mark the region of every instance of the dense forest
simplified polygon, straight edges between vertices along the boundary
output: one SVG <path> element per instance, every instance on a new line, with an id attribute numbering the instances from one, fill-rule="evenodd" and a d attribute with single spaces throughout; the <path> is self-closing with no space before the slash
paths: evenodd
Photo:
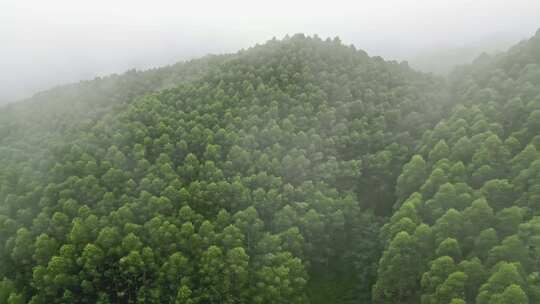
<path id="1" fill-rule="evenodd" d="M 269 41 L 234 54 L 207 57 L 149 71 L 134 71 L 56 88 L 0 109 L 0 303 L 165 303 L 188 304 L 233 303 L 444 303 L 513 304 L 540 303 L 540 57 L 540 30 L 535 36 L 496 56 L 482 55 L 471 64 L 457 68 L 445 78 L 412 70 L 406 62 L 385 61 L 334 39 L 297 35 Z"/>

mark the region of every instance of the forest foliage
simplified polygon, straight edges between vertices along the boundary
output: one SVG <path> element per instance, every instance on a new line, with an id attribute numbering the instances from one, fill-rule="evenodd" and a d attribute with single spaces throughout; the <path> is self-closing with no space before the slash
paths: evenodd
<path id="1" fill-rule="evenodd" d="M 392 303 L 540 303 L 540 34 L 495 57 L 483 56 L 444 79 L 412 70 L 405 62 L 386 61 L 342 43 L 338 38 L 324 40 L 299 34 L 228 55 L 212 56 L 146 72 L 136 71 L 57 88 L 0 110 L 0 303 Z"/>

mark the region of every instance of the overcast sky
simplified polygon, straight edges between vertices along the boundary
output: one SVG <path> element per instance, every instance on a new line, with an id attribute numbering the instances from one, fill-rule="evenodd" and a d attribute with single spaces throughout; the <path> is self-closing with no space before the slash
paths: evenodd
<path id="1" fill-rule="evenodd" d="M 348 1 L 282 0 L 262 1 L 232 0 L 210 1 L 205 0 L 177 1 L 154 0 L 148 1 L 126 0 L 0 0 L 0 102 L 16 100 L 58 84 L 86 79 L 134 68 L 145 68 L 158 66 L 211 53 L 232 52 L 272 38 L 300 32 L 327 37 L 339 36 L 347 44 L 353 44 L 371 54 L 394 59 L 405 59 L 432 48 L 458 48 L 496 37 L 516 41 L 532 35 L 540 25 L 540 0 L 398 0 Z"/>

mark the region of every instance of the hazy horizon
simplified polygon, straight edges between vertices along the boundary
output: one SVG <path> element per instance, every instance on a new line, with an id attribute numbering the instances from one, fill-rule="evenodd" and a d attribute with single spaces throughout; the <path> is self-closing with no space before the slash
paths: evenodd
<path id="1" fill-rule="evenodd" d="M 63 0 L 43 2 L 6 0 L 0 3 L 0 40 L 3 46 L 0 50 L 0 104 L 19 100 L 55 86 L 122 72 L 131 69 L 146 69 L 161 66 L 210 54 L 229 53 L 288 34 L 301 33 L 323 37 L 339 36 L 344 42 L 386 59 L 407 60 L 415 67 L 422 68 L 421 63 L 414 65 L 417 58 L 434 52 L 465 49 L 468 57 L 485 46 L 488 51 L 505 48 L 534 34 L 540 25 L 540 2 L 525 0 L 514 1 L 510 4 L 506 1 L 395 1 L 386 0 L 376 3 L 351 5 L 345 1 L 334 1 L 329 4 L 319 4 L 306 1 L 288 2 L 280 0 L 269 4 L 254 5 L 248 1 L 215 2 L 201 1 L 190 3 L 167 1 L 144 2 L 123 0 L 112 3 L 102 0 L 85 3 Z"/>

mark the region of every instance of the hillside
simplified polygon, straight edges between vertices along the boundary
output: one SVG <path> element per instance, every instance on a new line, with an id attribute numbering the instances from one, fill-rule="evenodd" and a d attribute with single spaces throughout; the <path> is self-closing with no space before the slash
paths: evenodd
<path id="1" fill-rule="evenodd" d="M 194 300 L 215 302 L 257 298 L 262 303 L 282 298 L 303 301 L 309 273 L 326 273 L 342 277 L 358 275 L 349 265 L 355 262 L 367 281 L 378 252 L 375 233 L 378 223 L 372 215 L 360 211 L 360 207 L 378 207 L 383 213 L 391 207 L 392 195 L 380 207 L 369 199 L 359 204 L 359 199 L 369 187 L 369 197 L 384 196 L 413 145 L 412 136 L 431 125 L 428 119 L 419 125 L 418 117 L 438 112 L 431 100 L 439 95 L 433 88 L 437 81 L 396 63 L 389 63 L 333 41 L 296 36 L 282 41 L 272 41 L 243 52 L 209 70 L 202 78 L 170 90 L 136 99 L 84 130 L 74 139 L 57 145 L 46 158 L 17 164 L 5 172 L 2 187 L 5 244 L 2 271 L 24 298 L 34 297 L 36 301 L 66 301 L 72 297 L 85 301 L 130 302 L 133 298 L 161 301 L 178 297 L 177 290 L 188 290 Z M 180 271 L 185 274 L 172 281 L 163 277 L 169 263 L 182 263 L 191 268 Z M 374 242 L 368 252 L 356 250 L 363 233 Z M 370 178 L 360 179 L 362 171 L 370 172 Z M 383 181 L 376 190 L 370 186 L 377 180 Z M 392 154 L 399 155 L 399 159 L 390 160 Z M 18 247 L 25 239 L 31 243 Z M 56 262 L 66 264 L 58 270 Z M 17 278 L 10 275 L 19 269 Z"/>
<path id="2" fill-rule="evenodd" d="M 174 87 L 179 84 L 192 81 L 202 77 L 212 65 L 225 60 L 227 56 L 208 56 L 203 58 L 160 68 L 143 71 L 131 70 L 121 75 L 114 75 L 62 86 L 47 91 L 41 92 L 26 100 L 2 106 L 0 113 L 0 142 L 3 146 L 16 144 L 21 139 L 26 141 L 30 137 L 51 140 L 50 136 L 66 135 L 76 129 L 84 129 L 89 127 L 105 114 L 122 107 L 137 97 L 152 92 Z"/>
<path id="3" fill-rule="evenodd" d="M 414 71 L 405 64 L 384 60 L 343 44 L 338 38 L 324 40 L 299 34 L 228 55 L 212 57 L 145 72 L 133 72 L 58 88 L 0 111 L 0 278 L 0 303 L 372 303 L 535 303 L 540 301 L 540 224 L 539 220 L 540 116 L 540 34 L 495 57 L 482 57 L 444 79 Z"/>
<path id="4" fill-rule="evenodd" d="M 490 58 L 485 56 L 477 59 L 474 64 L 457 71 L 452 75 L 451 92 L 456 104 L 450 115 L 439 122 L 435 128 L 425 132 L 416 153 L 404 167 L 396 185 L 397 203 L 401 206 L 380 231 L 385 244 L 385 249 L 379 264 L 377 283 L 372 291 L 376 302 L 385 303 L 397 300 L 401 303 L 447 303 L 456 298 L 452 303 L 540 303 L 540 187 L 539 171 L 540 155 L 537 151 L 540 147 L 540 30 L 536 36 L 515 46 L 506 53 Z"/>

